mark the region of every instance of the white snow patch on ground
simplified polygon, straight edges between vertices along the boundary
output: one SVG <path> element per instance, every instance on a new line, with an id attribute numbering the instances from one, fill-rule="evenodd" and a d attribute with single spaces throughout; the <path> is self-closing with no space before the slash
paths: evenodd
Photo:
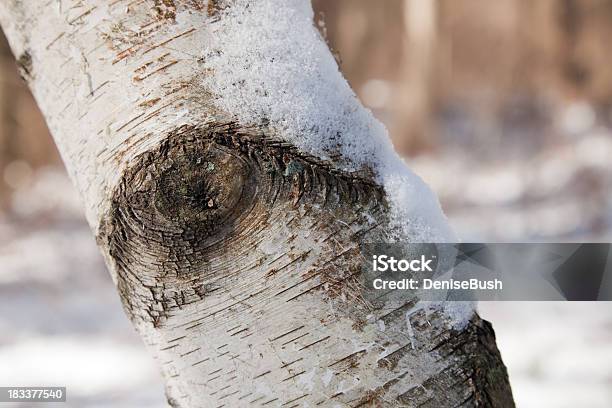
<path id="1" fill-rule="evenodd" d="M 30 385 L 55 384 L 70 385 L 71 396 L 98 394 L 123 389 L 127 391 L 141 385 L 142 379 L 152 377 L 155 367 L 151 358 L 142 351 L 142 346 L 135 344 L 121 344 L 104 338 L 100 340 L 95 337 L 87 338 L 80 338 L 76 336 L 57 336 L 50 338 L 32 338 L 28 336 L 9 346 L 0 348 L 0 359 L 3 363 L 0 367 L 0 380 L 3 384 Z"/>
<path id="2" fill-rule="evenodd" d="M 119 298 L 97 247 L 93 236 L 82 215 L 76 192 L 64 172 L 55 169 L 43 169 L 35 173 L 32 187 L 13 193 L 13 210 L 8 214 L 0 213 L 0 384 L 4 386 L 67 386 L 67 402 L 61 406 L 70 407 L 159 408 L 167 406 L 163 391 L 163 385 L 157 364 L 150 356 L 122 310 Z M 10 405 L 23 408 L 32 406 L 25 403 Z"/>
<path id="3" fill-rule="evenodd" d="M 393 222 L 404 234 L 397 239 L 417 242 L 452 241 L 453 234 L 435 196 L 422 180 L 406 167 L 394 150 L 385 128 L 359 101 L 347 82 L 339 71 L 337 64 L 313 23 L 313 11 L 309 0 L 264 0 L 253 2 L 239 0 L 211 21 L 211 44 L 206 48 L 204 58 L 206 68 L 216 73 L 205 80 L 205 87 L 216 95 L 215 103 L 219 109 L 234 117 L 243 126 L 266 125 L 282 138 L 292 143 L 306 153 L 336 161 L 347 171 L 356 171 L 368 168 L 373 170 L 378 182 L 385 188 L 391 206 Z"/>
<path id="4" fill-rule="evenodd" d="M 612 318 L 609 304 L 601 302 L 480 302 L 478 309 L 483 317 L 493 322 L 500 351 L 508 370 L 517 407 L 530 408 L 563 408 L 578 407 L 601 408 L 610 407 L 612 400 Z"/>

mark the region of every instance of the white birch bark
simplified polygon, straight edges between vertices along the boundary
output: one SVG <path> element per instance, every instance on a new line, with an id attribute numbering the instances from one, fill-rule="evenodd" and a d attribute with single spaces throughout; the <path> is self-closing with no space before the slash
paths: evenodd
<path id="1" fill-rule="evenodd" d="M 455 406 L 513 406 L 511 393 L 490 325 L 467 310 L 462 322 L 442 307 L 421 305 L 412 300 L 394 308 L 364 300 L 359 289 L 359 243 L 394 239 L 450 238 L 436 200 L 388 151 L 390 144 L 376 135 L 368 114 L 356 102 L 338 71 L 329 71 L 331 57 L 308 17 L 308 0 L 280 0 L 207 2 L 198 0 L 27 1 L 5 0 L 0 5 L 0 21 L 23 73 L 45 116 L 72 179 L 81 195 L 89 224 L 97 238 L 128 315 L 158 362 L 165 379 L 169 404 L 176 407 Z M 315 38 L 299 69 L 281 54 L 270 58 L 270 43 L 299 45 L 303 36 Z M 269 47 L 248 55 L 249 66 L 239 67 L 242 49 L 236 45 L 246 37 L 250 48 L 263 41 Z M 292 91 L 314 77 L 320 82 L 308 82 L 313 99 L 309 102 Z M 228 81 L 238 69 L 252 74 L 247 81 Z M 282 103 L 268 109 L 265 101 L 274 91 Z M 284 82 L 271 84 L 267 74 Z M 252 87 L 259 74 L 262 86 Z"/>

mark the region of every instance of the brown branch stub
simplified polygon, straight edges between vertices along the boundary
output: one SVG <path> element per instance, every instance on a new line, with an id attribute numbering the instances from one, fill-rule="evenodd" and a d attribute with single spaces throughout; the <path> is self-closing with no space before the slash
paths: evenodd
<path id="1" fill-rule="evenodd" d="M 242 252 L 246 245 L 240 231 L 247 230 L 263 237 L 276 215 L 315 205 L 328 211 L 352 211 L 363 206 L 376 206 L 385 201 L 382 187 L 361 176 L 342 172 L 329 163 L 301 153 L 290 144 L 276 141 L 260 132 L 229 123 L 208 125 L 202 128 L 184 126 L 168 136 L 156 149 L 138 156 L 125 174 L 113 197 L 110 211 L 101 224 L 99 238 L 117 269 L 119 290 L 129 315 L 161 326 L 171 310 L 199 300 L 216 287 L 206 283 L 209 278 L 233 271 L 220 271 L 210 265 L 212 259 L 220 253 L 231 253 L 233 247 Z M 338 294 L 343 283 L 339 278 L 329 289 Z M 304 261 L 304 256 L 296 258 L 295 262 Z"/>

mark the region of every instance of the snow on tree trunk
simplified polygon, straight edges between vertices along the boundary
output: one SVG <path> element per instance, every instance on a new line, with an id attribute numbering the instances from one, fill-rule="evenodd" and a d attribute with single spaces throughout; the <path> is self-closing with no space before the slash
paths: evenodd
<path id="1" fill-rule="evenodd" d="M 434 195 L 397 157 L 381 124 L 357 101 L 312 22 L 312 10 L 308 0 L 230 0 L 71 1 L 49 2 L 5 0 L 0 5 L 0 19 L 23 75 L 41 107 L 73 181 L 81 195 L 89 224 L 95 233 L 127 313 L 164 373 L 169 404 L 176 407 L 301 406 L 513 406 L 509 383 L 489 325 L 474 314 L 471 305 L 406 303 L 397 308 L 371 303 L 361 297 L 359 247 L 361 242 L 400 241 L 445 241 L 454 239 Z"/>

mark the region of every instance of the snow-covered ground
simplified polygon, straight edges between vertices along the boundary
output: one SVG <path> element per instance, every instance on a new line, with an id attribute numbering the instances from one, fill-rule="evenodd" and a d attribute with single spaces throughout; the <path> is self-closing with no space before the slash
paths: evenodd
<path id="1" fill-rule="evenodd" d="M 591 302 L 480 302 L 479 311 L 484 318 L 493 322 L 497 337 L 498 345 L 508 369 L 516 403 L 519 408 L 608 408 L 612 406 L 612 312 L 612 304 Z"/>
<path id="2" fill-rule="evenodd" d="M 442 149 L 434 155 L 429 155 L 408 159 L 409 165 L 427 182 L 438 195 L 453 226 L 464 242 L 527 242 L 531 241 L 548 242 L 611 242 L 612 236 L 612 130 L 604 127 L 598 127 L 579 135 L 558 135 L 544 146 L 516 152 L 517 145 L 524 146 L 526 142 L 519 140 L 506 144 L 493 145 L 496 152 L 472 150 L 461 145 Z"/>
<path id="3" fill-rule="evenodd" d="M 154 362 L 145 351 L 141 341 L 124 315 L 112 282 L 79 207 L 75 192 L 61 170 L 43 170 L 36 176 L 33 187 L 14 195 L 14 210 L 11 216 L 0 216 L 0 384 L 4 386 L 48 385 L 67 386 L 68 407 L 108 407 L 143 408 L 165 407 L 162 382 Z"/>

